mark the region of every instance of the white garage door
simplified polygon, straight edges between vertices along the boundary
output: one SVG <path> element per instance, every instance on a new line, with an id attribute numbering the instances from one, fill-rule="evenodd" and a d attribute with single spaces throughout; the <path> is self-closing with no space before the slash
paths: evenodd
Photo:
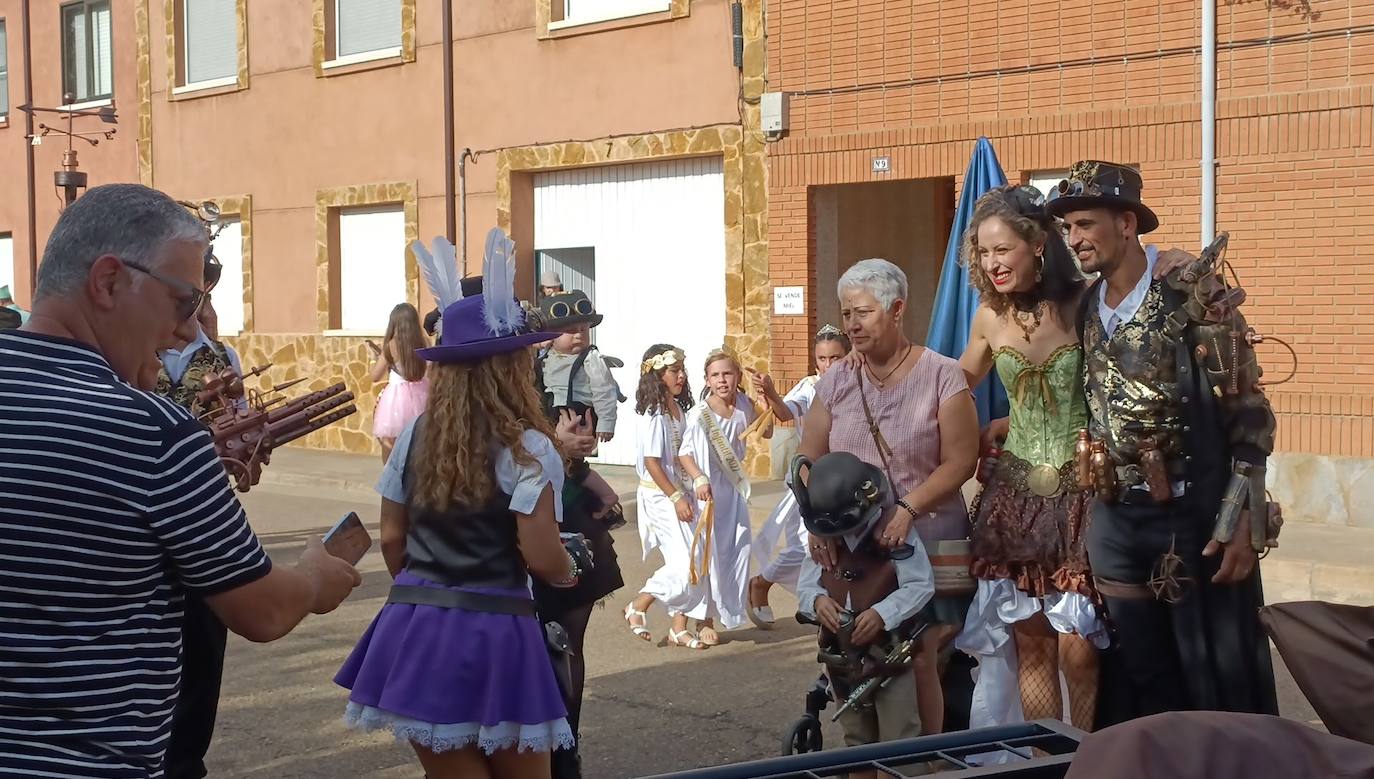
<path id="1" fill-rule="evenodd" d="M 616 438 L 600 447 L 600 463 L 633 465 L 636 454 L 634 398 L 642 355 L 654 343 L 671 343 L 686 350 L 689 379 L 698 393 L 702 385 L 702 361 L 710 350 L 723 345 L 725 326 L 725 250 L 722 158 L 715 157 L 553 172 L 535 176 L 535 245 L 542 268 L 560 271 L 567 290 L 583 287 L 606 319 L 593 336 L 602 353 L 622 359 L 626 366 L 613 372 L 628 400 L 620 407 Z"/>

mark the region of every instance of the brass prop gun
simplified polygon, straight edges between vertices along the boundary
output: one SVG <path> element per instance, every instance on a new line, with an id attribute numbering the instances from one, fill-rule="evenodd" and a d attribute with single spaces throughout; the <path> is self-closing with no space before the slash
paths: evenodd
<path id="1" fill-rule="evenodd" d="M 305 379 L 275 385 L 265 392 L 245 389 L 244 379 L 265 373 L 271 364 L 256 368 L 241 377 L 231 369 L 209 378 L 196 398 L 201 407 L 212 409 L 200 418 L 210 429 L 216 450 L 227 473 L 238 491 L 246 492 L 260 480 L 262 467 L 269 464 L 272 450 L 356 413 L 355 396 L 341 382 L 321 390 L 290 399 L 281 393 Z"/>
<path id="2" fill-rule="evenodd" d="M 831 721 L 837 721 L 845 711 L 866 705 L 882 687 L 886 686 L 896 676 L 888 673 L 876 673 L 856 686 L 832 716 Z M 930 623 L 920 622 L 906 630 L 908 636 L 889 651 L 877 668 L 890 670 L 910 666 L 918 641 Z M 854 622 L 854 615 L 846 609 L 840 609 L 841 630 L 836 636 L 838 643 L 848 645 Z M 798 612 L 795 617 L 799 623 L 825 628 L 817 618 Z M 860 663 L 867 664 L 872 660 L 864 660 Z"/>

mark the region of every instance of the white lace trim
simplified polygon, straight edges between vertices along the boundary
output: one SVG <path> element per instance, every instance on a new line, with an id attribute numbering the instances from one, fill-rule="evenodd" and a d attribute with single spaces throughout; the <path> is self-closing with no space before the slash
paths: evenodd
<path id="1" fill-rule="evenodd" d="M 576 742 L 566 718 L 530 725 L 514 722 L 503 722 L 493 726 L 485 726 L 478 723 L 434 724 L 399 716 L 378 708 L 348 702 L 343 720 L 348 727 L 370 731 L 390 729 L 398 741 L 416 744 L 434 752 L 445 752 L 476 745 L 486 754 L 513 748 L 520 752 L 548 752 L 558 749 L 571 749 Z"/>

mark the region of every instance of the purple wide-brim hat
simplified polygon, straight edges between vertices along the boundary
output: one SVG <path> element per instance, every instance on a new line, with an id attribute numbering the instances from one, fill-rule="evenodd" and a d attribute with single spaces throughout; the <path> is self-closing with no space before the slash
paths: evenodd
<path id="1" fill-rule="evenodd" d="M 440 363 L 458 363 L 473 362 L 497 355 L 513 352 L 557 338 L 561 334 L 554 332 L 518 332 L 508 335 L 493 335 L 484 315 L 485 300 L 481 294 L 461 299 L 447 307 L 442 315 L 440 343 L 435 346 L 417 350 L 417 355 L 427 362 Z M 518 325 L 523 327 L 523 319 Z"/>

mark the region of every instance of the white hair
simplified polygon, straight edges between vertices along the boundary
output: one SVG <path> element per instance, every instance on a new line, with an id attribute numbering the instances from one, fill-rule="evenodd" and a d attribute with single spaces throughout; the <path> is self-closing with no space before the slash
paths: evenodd
<path id="1" fill-rule="evenodd" d="M 896 265 L 885 259 L 874 258 L 858 261 L 842 275 L 837 284 L 837 296 L 842 297 L 846 290 L 860 290 L 871 294 L 885 310 L 890 309 L 895 301 L 908 299 L 908 284 L 906 274 Z"/>

